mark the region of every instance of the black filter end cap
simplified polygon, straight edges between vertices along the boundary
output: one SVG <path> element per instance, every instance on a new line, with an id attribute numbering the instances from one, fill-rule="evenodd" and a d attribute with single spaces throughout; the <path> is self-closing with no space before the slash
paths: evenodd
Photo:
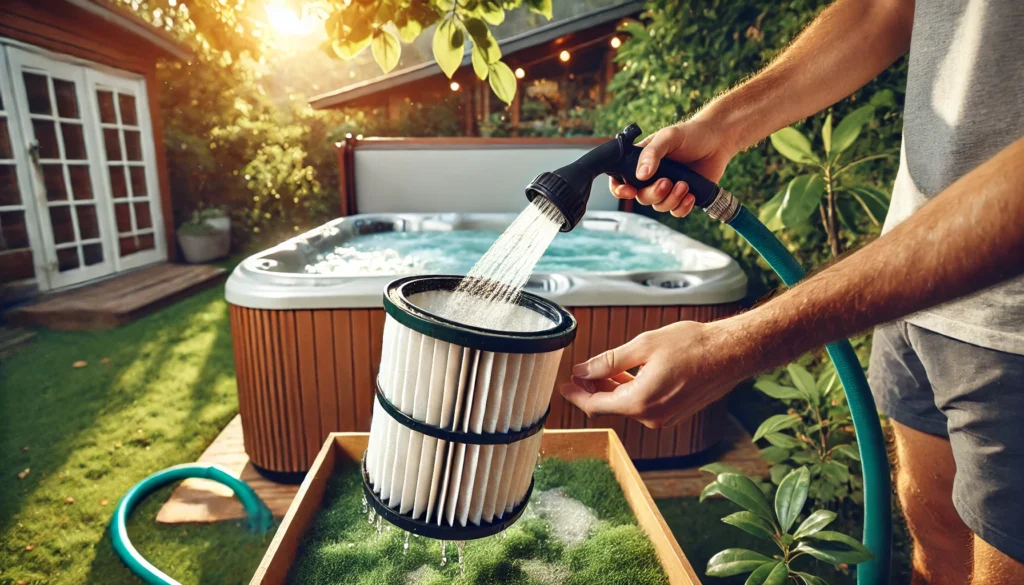
<path id="1" fill-rule="evenodd" d="M 563 224 L 560 231 L 566 232 L 571 231 L 582 219 L 585 212 L 590 193 L 590 180 L 584 185 L 575 186 L 555 172 L 545 172 L 537 176 L 526 188 L 526 196 L 531 202 L 538 196 L 544 197 L 557 207 L 563 217 Z"/>

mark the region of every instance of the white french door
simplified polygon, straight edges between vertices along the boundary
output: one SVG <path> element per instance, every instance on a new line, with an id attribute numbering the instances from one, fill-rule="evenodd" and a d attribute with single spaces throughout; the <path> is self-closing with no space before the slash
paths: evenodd
<path id="1" fill-rule="evenodd" d="M 38 223 L 32 243 L 37 279 L 42 289 L 60 288 L 165 259 L 153 140 L 143 78 L 127 74 L 123 75 L 63 60 L 44 53 L 9 46 L 5 47 L 8 66 L 5 84 L 13 90 L 15 115 L 7 116 L 16 128 L 22 152 L 15 162 L 19 170 L 19 190 L 26 217 Z"/>

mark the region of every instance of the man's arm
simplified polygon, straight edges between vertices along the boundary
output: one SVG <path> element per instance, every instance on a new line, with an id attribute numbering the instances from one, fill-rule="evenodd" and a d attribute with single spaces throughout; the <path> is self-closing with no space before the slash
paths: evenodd
<path id="1" fill-rule="evenodd" d="M 592 416 L 600 414 L 626 414 L 650 426 L 669 425 L 724 396 L 736 383 L 769 368 L 786 363 L 809 350 L 876 325 L 952 300 L 1024 273 L 1024 137 L 954 183 L 892 231 L 769 302 L 743 314 L 712 323 L 681 322 L 640 336 L 573 369 L 575 383 L 562 387 L 562 395 Z M 635 379 L 623 372 L 638 366 L 645 366 Z"/>
<path id="2" fill-rule="evenodd" d="M 691 119 L 662 129 L 645 140 L 637 171 L 638 178 L 645 179 L 653 175 L 661 159 L 667 157 L 685 163 L 708 178 L 717 181 L 734 155 L 779 129 L 815 113 L 849 95 L 872 79 L 909 49 L 914 7 L 914 0 L 838 0 L 825 10 L 766 68 L 745 82 L 715 99 Z M 682 217 L 692 209 L 693 201 L 684 182 L 674 185 L 666 179 L 637 192 L 633 187 L 612 181 L 612 194 L 623 199 L 636 198 L 640 203 Z"/>

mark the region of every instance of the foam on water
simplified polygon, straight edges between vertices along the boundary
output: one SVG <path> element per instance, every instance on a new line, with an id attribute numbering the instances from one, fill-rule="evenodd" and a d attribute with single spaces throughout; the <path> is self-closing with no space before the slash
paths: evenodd
<path id="1" fill-rule="evenodd" d="M 442 317 L 473 326 L 506 331 L 517 331 L 527 327 L 515 314 L 520 295 L 537 263 L 559 231 L 562 224 L 562 215 L 551 202 L 543 198 L 536 198 L 523 211 L 471 269 L 439 313 Z"/>

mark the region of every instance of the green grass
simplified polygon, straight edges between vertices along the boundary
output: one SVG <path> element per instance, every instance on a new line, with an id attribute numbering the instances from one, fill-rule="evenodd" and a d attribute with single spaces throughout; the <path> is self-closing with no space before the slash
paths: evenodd
<path id="1" fill-rule="evenodd" d="M 566 461 L 548 457 L 535 474 L 535 491 L 557 488 L 592 509 L 599 521 L 588 538 L 575 547 L 567 548 L 552 536 L 550 524 L 537 517 L 524 518 L 507 530 L 507 538 L 486 538 L 466 543 L 465 575 L 460 574 L 455 546 L 448 547 L 449 563 L 442 568 L 440 542 L 425 538 L 412 538 L 408 551 L 403 552 L 405 533 L 398 529 L 386 530 L 379 536 L 363 512 L 361 476 L 356 468 L 337 473 L 329 484 L 324 506 L 304 540 L 289 580 L 296 584 L 317 584 L 404 585 L 407 574 L 425 566 L 430 568 L 429 585 L 453 584 L 478 585 L 496 583 L 511 585 L 532 585 L 536 583 L 523 569 L 523 561 L 532 560 L 561 565 L 572 570 L 564 585 L 653 585 L 667 582 L 650 542 L 636 523 L 620 487 L 606 462 L 595 460 Z"/>
<path id="2" fill-rule="evenodd" d="M 107 525 L 120 496 L 133 484 L 153 472 L 173 464 L 194 461 L 238 410 L 228 315 L 222 287 L 216 287 L 118 329 L 96 332 L 40 332 L 31 344 L 3 360 L 0 377 L 0 583 L 67 584 L 141 582 L 124 568 L 110 545 Z M 168 489 L 149 498 L 130 520 L 129 533 L 139 550 L 158 567 L 184 583 L 247 583 L 271 537 L 249 535 L 239 521 L 210 526 L 167 526 L 155 524 L 155 514 L 169 493 Z M 79 360 L 87 362 L 87 367 L 72 367 Z M 22 480 L 17 475 L 25 469 L 31 470 Z"/>

